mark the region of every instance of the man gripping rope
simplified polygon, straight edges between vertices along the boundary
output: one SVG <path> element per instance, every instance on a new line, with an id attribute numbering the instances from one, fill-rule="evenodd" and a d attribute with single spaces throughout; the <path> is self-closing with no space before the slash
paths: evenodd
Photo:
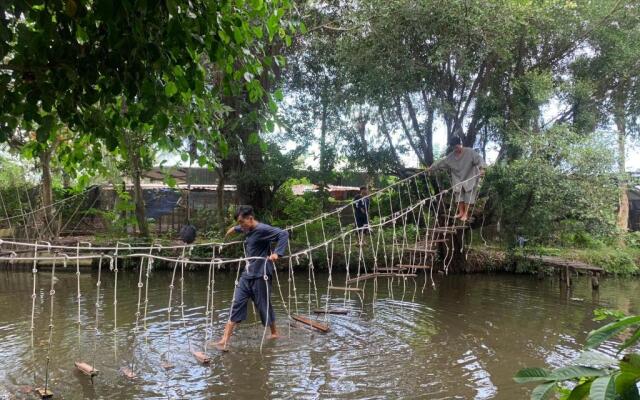
<path id="1" fill-rule="evenodd" d="M 485 163 L 481 156 L 471 148 L 463 147 L 462 143 L 459 137 L 452 137 L 449 142 L 449 146 L 453 147 L 453 151 L 443 158 L 433 163 L 428 170 L 431 171 L 442 169 L 448 169 L 451 173 L 453 190 L 456 196 L 457 206 L 457 214 L 454 216 L 464 222 L 468 220 L 469 205 L 474 204 L 477 193 L 478 176 L 482 176 L 484 173 Z"/>
<path id="2" fill-rule="evenodd" d="M 278 337 L 275 321 L 275 315 L 271 301 L 273 271 L 275 267 L 273 263 L 285 254 L 288 243 L 288 233 L 281 229 L 259 222 L 255 219 L 253 207 L 249 206 L 240 206 L 235 213 L 235 218 L 238 224 L 227 231 L 227 236 L 236 233 L 244 233 L 246 257 L 260 257 L 256 259 L 248 260 L 243 270 L 235 292 L 229 320 L 226 325 L 222 338 L 215 344 L 218 349 L 225 349 L 236 325 L 247 318 L 247 304 L 250 298 L 258 309 L 262 325 L 269 325 L 272 339 Z M 277 242 L 274 252 L 270 251 L 272 242 Z"/>

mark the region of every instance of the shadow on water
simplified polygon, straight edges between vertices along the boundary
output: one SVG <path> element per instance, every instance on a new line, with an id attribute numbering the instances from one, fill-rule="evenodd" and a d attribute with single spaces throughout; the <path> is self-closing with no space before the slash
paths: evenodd
<path id="1" fill-rule="evenodd" d="M 212 359 L 209 366 L 199 365 L 188 349 L 202 350 L 206 334 L 219 336 L 228 315 L 234 276 L 217 272 L 213 304 L 213 328 L 206 329 L 207 272 L 187 272 L 184 285 L 185 320 L 180 315 L 180 284 L 175 283 L 170 324 L 168 318 L 170 272 L 154 271 L 149 279 L 147 313 L 144 318 L 144 288 L 141 293 L 140 331 L 134 332 L 138 307 L 138 271 L 120 271 L 117 284 L 117 315 L 114 311 L 114 275 L 104 272 L 99 303 L 96 308 L 96 273 L 81 273 L 81 328 L 78 336 L 77 278 L 74 273 L 57 273 L 50 372 L 52 389 L 58 398 L 208 398 L 225 394 L 237 398 L 361 398 L 416 397 L 458 399 L 524 398 L 530 388 L 514 384 L 511 377 L 521 366 L 558 366 L 575 357 L 588 331 L 596 326 L 591 317 L 594 309 L 603 306 L 639 313 L 640 280 L 605 279 L 598 294 L 593 296 L 587 279 L 578 279 L 572 291 L 561 290 L 557 280 L 538 280 L 531 276 L 499 275 L 473 275 L 439 276 L 435 290 L 428 284 L 423 292 L 424 276 L 412 280 L 380 278 L 375 291 L 373 281 L 366 284 L 363 298 L 331 291 L 330 307 L 347 307 L 351 313 L 325 317 L 332 330 L 328 335 L 287 325 L 285 307 L 277 290 L 274 297 L 282 339 L 266 342 L 260 354 L 263 329 L 251 310 L 247 322 L 239 327 L 228 354 L 208 350 Z M 30 334 L 33 282 L 31 272 L 1 271 L 0 276 L 0 396 L 27 397 L 25 388 L 43 385 L 50 311 L 50 271 L 37 274 L 33 347 Z M 297 299 L 291 299 L 290 308 L 302 314 L 327 302 L 327 275 L 316 275 L 317 294 L 303 273 L 296 279 Z M 81 358 L 101 371 L 93 383 L 73 368 L 73 362 Z M 120 372 L 123 367 L 131 367 L 138 377 L 129 381 Z M 286 301 L 290 291 L 285 279 L 281 288 Z M 167 358 L 175 367 L 167 370 L 162 365 Z M 344 281 L 344 276 L 333 275 L 334 282 Z"/>

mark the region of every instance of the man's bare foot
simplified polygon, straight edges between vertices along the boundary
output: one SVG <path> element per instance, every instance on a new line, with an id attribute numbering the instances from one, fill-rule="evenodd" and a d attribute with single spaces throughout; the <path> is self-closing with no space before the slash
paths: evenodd
<path id="1" fill-rule="evenodd" d="M 228 342 L 222 339 L 220 341 L 214 342 L 209 342 L 211 347 L 215 347 L 217 350 L 224 351 L 228 351 Z"/>
<path id="2" fill-rule="evenodd" d="M 468 220 L 468 216 L 466 215 L 464 215 L 460 217 L 460 219 L 462 222 L 466 222 Z"/>
<path id="3" fill-rule="evenodd" d="M 276 334 L 271 334 L 269 338 L 269 339 L 276 340 L 274 339 L 279 339 L 282 337 L 279 334 L 275 333 Z"/>

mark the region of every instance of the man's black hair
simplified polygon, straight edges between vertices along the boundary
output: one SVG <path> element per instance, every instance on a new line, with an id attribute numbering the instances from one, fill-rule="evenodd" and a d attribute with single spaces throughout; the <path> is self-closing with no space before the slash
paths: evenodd
<path id="1" fill-rule="evenodd" d="M 449 139 L 449 145 L 452 146 L 461 145 L 462 143 L 462 142 L 459 136 L 454 136 Z"/>
<path id="2" fill-rule="evenodd" d="M 360 188 L 361 192 L 363 190 L 368 190 L 368 187 L 366 186 L 361 186 Z"/>
<path id="3" fill-rule="evenodd" d="M 237 208 L 237 209 L 234 215 L 234 217 L 236 220 L 240 217 L 245 218 L 250 216 L 254 216 L 254 210 L 252 206 L 248 205 L 242 205 Z"/>

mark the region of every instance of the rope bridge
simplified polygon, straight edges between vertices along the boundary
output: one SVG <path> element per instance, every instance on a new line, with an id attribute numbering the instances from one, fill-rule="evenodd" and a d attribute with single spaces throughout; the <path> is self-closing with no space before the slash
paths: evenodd
<path id="1" fill-rule="evenodd" d="M 437 269 L 447 273 L 456 251 L 464 254 L 472 246 L 473 234 L 466 223 L 452 217 L 456 205 L 453 194 L 457 186 L 436 192 L 428 180 L 427 171 L 422 171 L 363 197 L 369 198 L 370 206 L 366 209 L 368 224 L 362 227 L 353 226 L 356 219 L 355 200 L 334 210 L 285 228 L 290 236 L 288 254 L 280 259 L 281 272 L 287 272 L 286 281 L 281 283 L 277 267 L 274 271 L 276 301 L 280 301 L 290 321 L 313 330 L 330 332 L 329 315 L 349 313 L 345 306 L 353 294 L 362 302 L 366 283 L 372 280 L 375 297 L 380 279 L 385 279 L 390 288 L 396 282 L 402 282 L 404 294 L 408 280 L 414 280 L 422 270 L 425 276 L 423 293 L 429 281 L 434 288 L 433 271 Z M 51 346 L 54 327 L 54 300 L 57 268 L 61 263 L 64 269 L 75 263 L 78 343 L 75 367 L 92 379 L 98 374 L 95 347 L 101 334 L 100 317 L 104 307 L 100 300 L 101 283 L 105 273 L 113 274 L 113 334 L 117 349 L 117 312 L 118 272 L 126 259 L 138 263 L 137 303 L 133 333 L 134 339 L 147 332 L 148 294 L 150 274 L 155 262 L 166 262 L 172 267 L 168 295 L 167 322 L 168 329 L 166 347 L 162 357 L 162 365 L 168 370 L 172 368 L 172 326 L 179 324 L 186 328 L 184 289 L 184 271 L 186 267 L 208 270 L 203 326 L 199 329 L 202 341 L 192 338 L 186 329 L 188 350 L 200 364 L 207 364 L 211 361 L 208 343 L 213 339 L 214 315 L 213 295 L 216 271 L 222 268 L 236 269 L 235 284 L 237 289 L 242 267 L 251 260 L 261 259 L 265 262 L 264 278 L 269 298 L 266 271 L 266 259 L 258 257 L 229 257 L 226 253 L 243 251 L 242 241 L 201 243 L 165 246 L 155 243 L 145 245 L 117 242 L 111 246 L 95 246 L 86 242 L 79 242 L 72 246 L 39 241 L 0 240 L 0 261 L 32 263 L 33 282 L 31 325 L 32 356 L 35 361 L 35 316 L 39 265 L 45 262 L 51 264 L 49 319 L 44 379 L 37 393 L 43 398 L 51 398 L 50 381 Z M 90 357 L 82 352 L 83 323 L 81 315 L 85 293 L 81 293 L 81 261 L 97 263 L 96 303 L 87 307 L 95 307 L 95 320 L 91 323 L 95 338 L 93 352 Z M 316 265 L 324 264 L 328 270 L 326 294 L 322 306 L 316 282 Z M 134 357 L 132 353 L 121 370 L 122 375 L 131 380 L 137 376 Z M 296 287 L 295 275 L 306 264 L 306 288 Z M 330 300 L 338 292 L 345 308 L 333 309 L 329 307 Z M 345 269 L 344 282 L 334 281 L 333 271 L 339 265 Z M 194 251 L 211 253 L 208 259 L 192 257 Z M 302 305 L 298 294 L 306 291 L 307 303 Z M 178 301 L 179 321 L 171 321 Z M 268 325 L 267 320 L 260 345 L 261 352 Z M 461 239 L 457 249 L 454 237 L 458 231 Z M 469 179 L 477 182 L 479 176 Z"/>

